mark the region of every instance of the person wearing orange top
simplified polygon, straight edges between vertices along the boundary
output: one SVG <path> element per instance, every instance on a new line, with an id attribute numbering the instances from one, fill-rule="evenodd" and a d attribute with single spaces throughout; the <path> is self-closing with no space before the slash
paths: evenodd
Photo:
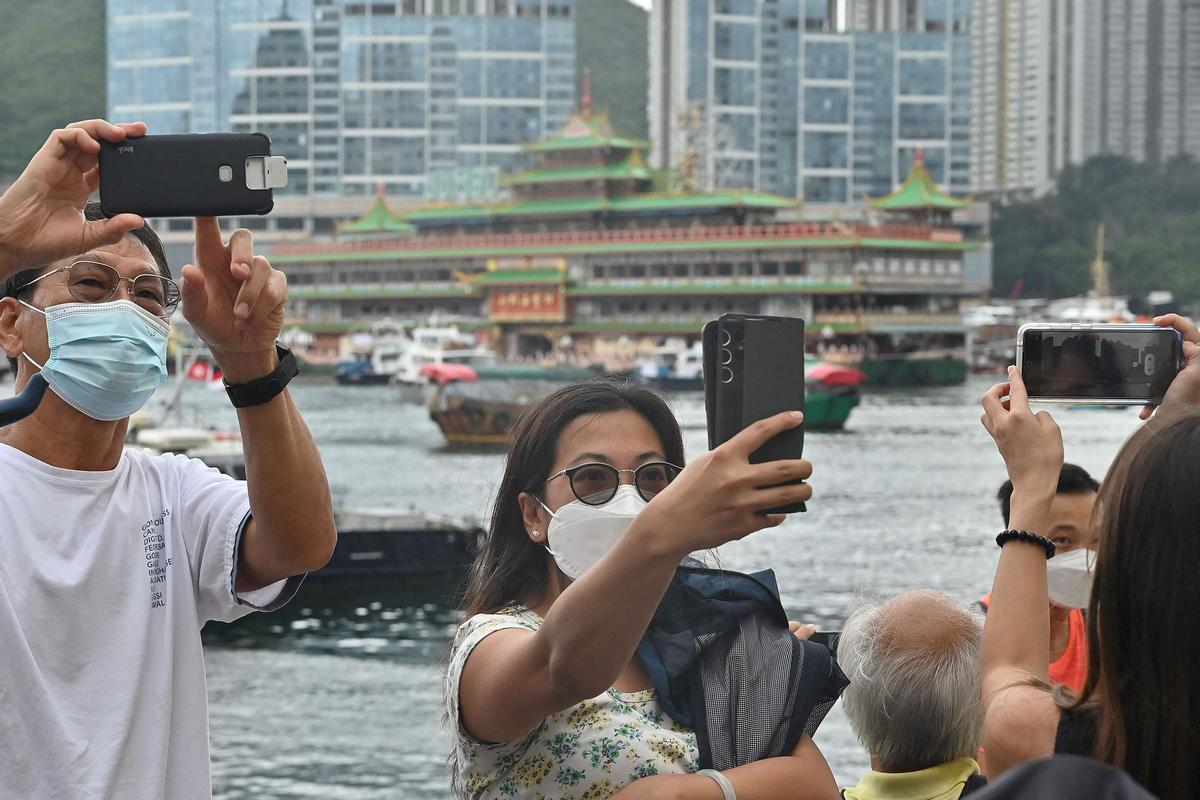
<path id="1" fill-rule="evenodd" d="M 1049 532 L 1045 535 L 1053 541 L 1060 555 L 1083 547 L 1093 551 L 1097 545 L 1090 520 L 1100 484 L 1080 466 L 1065 463 L 1061 471 L 1056 495 L 1051 506 Z M 1056 604 L 1052 598 L 1049 609 L 1051 628 L 1049 677 L 1052 684 L 1064 686 L 1077 694 L 1083 689 L 1087 675 L 1088 652 L 1085 619 L 1081 608 Z M 1011 481 L 1006 481 L 997 493 L 1006 528 L 1009 524 L 1010 504 L 1013 488 Z M 978 602 L 985 614 L 990 604 L 990 592 Z"/>

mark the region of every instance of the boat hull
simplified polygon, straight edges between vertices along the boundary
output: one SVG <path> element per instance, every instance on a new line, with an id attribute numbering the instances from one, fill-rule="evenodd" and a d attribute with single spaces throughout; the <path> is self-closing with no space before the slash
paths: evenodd
<path id="1" fill-rule="evenodd" d="M 873 387 L 906 387 L 959 385 L 965 382 L 969 371 L 968 365 L 965 359 L 955 357 L 933 358 L 905 357 L 874 358 L 864 359 L 859 368 L 868 375 L 868 384 Z"/>
<path id="2" fill-rule="evenodd" d="M 822 431 L 841 430 L 844 426 L 853 410 L 860 402 L 859 392 L 851 386 L 843 389 L 810 388 L 806 391 L 805 404 L 805 428 L 810 431 Z"/>
<path id="3" fill-rule="evenodd" d="M 441 410 L 431 410 L 430 417 L 438 426 L 449 444 L 463 446 L 504 446 L 507 442 L 510 429 L 525 408 L 525 404 L 478 400 L 464 397 L 460 404 Z"/>
<path id="4" fill-rule="evenodd" d="M 307 580 L 313 582 L 357 581 L 363 579 L 423 577 L 456 578 L 464 574 L 475 556 L 481 534 L 478 529 L 448 525 L 380 530 L 354 528 L 339 530 L 335 552 L 326 566 L 310 575 Z"/>

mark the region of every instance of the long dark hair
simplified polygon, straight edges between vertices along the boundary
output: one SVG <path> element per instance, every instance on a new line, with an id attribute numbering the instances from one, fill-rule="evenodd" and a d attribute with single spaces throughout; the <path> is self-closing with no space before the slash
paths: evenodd
<path id="1" fill-rule="evenodd" d="M 1096 508 L 1100 530 L 1100 544 L 1088 617 L 1089 675 L 1077 705 L 1094 704 L 1099 721 L 1095 757 L 1129 772 L 1138 782 L 1163 799 L 1200 797 L 1200 678 L 1195 671 L 1200 659 L 1200 626 L 1195 618 L 1200 605 L 1200 587 L 1196 575 L 1200 559 L 1200 415 L 1194 411 L 1151 421 L 1123 447 L 1101 489 Z"/>
<path id="2" fill-rule="evenodd" d="M 623 410 L 635 411 L 647 420 L 660 437 L 668 461 L 683 466 L 683 445 L 679 425 L 669 407 L 658 394 L 633 381 L 615 377 L 600 377 L 565 386 L 527 409 L 514 425 L 510 435 L 510 449 L 503 478 L 496 498 L 489 531 L 470 571 L 464 601 L 468 615 L 493 612 L 513 602 L 541 598 L 547 589 L 547 560 L 550 556 L 544 548 L 530 540 L 525 529 L 518 497 L 523 492 L 538 490 L 549 475 L 554 461 L 558 438 L 569 423 L 580 416 Z"/>

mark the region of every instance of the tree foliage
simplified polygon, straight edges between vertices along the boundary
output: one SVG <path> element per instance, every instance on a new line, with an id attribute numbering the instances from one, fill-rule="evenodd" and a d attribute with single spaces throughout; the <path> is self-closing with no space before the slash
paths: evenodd
<path id="1" fill-rule="evenodd" d="M 1016 288 L 1025 297 L 1061 297 L 1083 294 L 1091 288 L 1090 262 L 1094 259 L 1096 230 L 1101 223 L 1105 224 L 1106 250 L 1114 292 L 1138 297 L 1159 289 L 1172 291 L 1181 300 L 1200 300 L 1200 164 L 1188 156 L 1179 156 L 1163 164 L 1140 164 L 1121 156 L 1098 156 L 1061 172 L 1055 192 L 1038 200 L 997 207 L 992 228 L 995 251 L 995 292 L 1007 296 Z"/>
<path id="2" fill-rule="evenodd" d="M 644 139 L 648 133 L 647 109 L 648 87 L 648 12 L 626 0 L 584 0 L 576 4 L 576 54 L 578 95 L 582 100 L 582 82 L 585 69 L 591 69 L 593 106 L 596 111 L 608 113 L 616 131 L 622 135 Z"/>
<path id="3" fill-rule="evenodd" d="M 74 121 L 104 116 L 105 107 L 105 4 L 96 0 L 0 0 L 0 72 L 0 169 L 0 183 L 17 175 L 53 129 Z"/>

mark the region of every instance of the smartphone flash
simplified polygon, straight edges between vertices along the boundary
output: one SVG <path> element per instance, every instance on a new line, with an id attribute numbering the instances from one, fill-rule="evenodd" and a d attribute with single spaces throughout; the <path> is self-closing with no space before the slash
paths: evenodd
<path id="1" fill-rule="evenodd" d="M 228 183 L 232 181 L 233 173 L 231 165 L 221 165 L 218 170 L 218 177 L 220 182 L 224 183 Z"/>

